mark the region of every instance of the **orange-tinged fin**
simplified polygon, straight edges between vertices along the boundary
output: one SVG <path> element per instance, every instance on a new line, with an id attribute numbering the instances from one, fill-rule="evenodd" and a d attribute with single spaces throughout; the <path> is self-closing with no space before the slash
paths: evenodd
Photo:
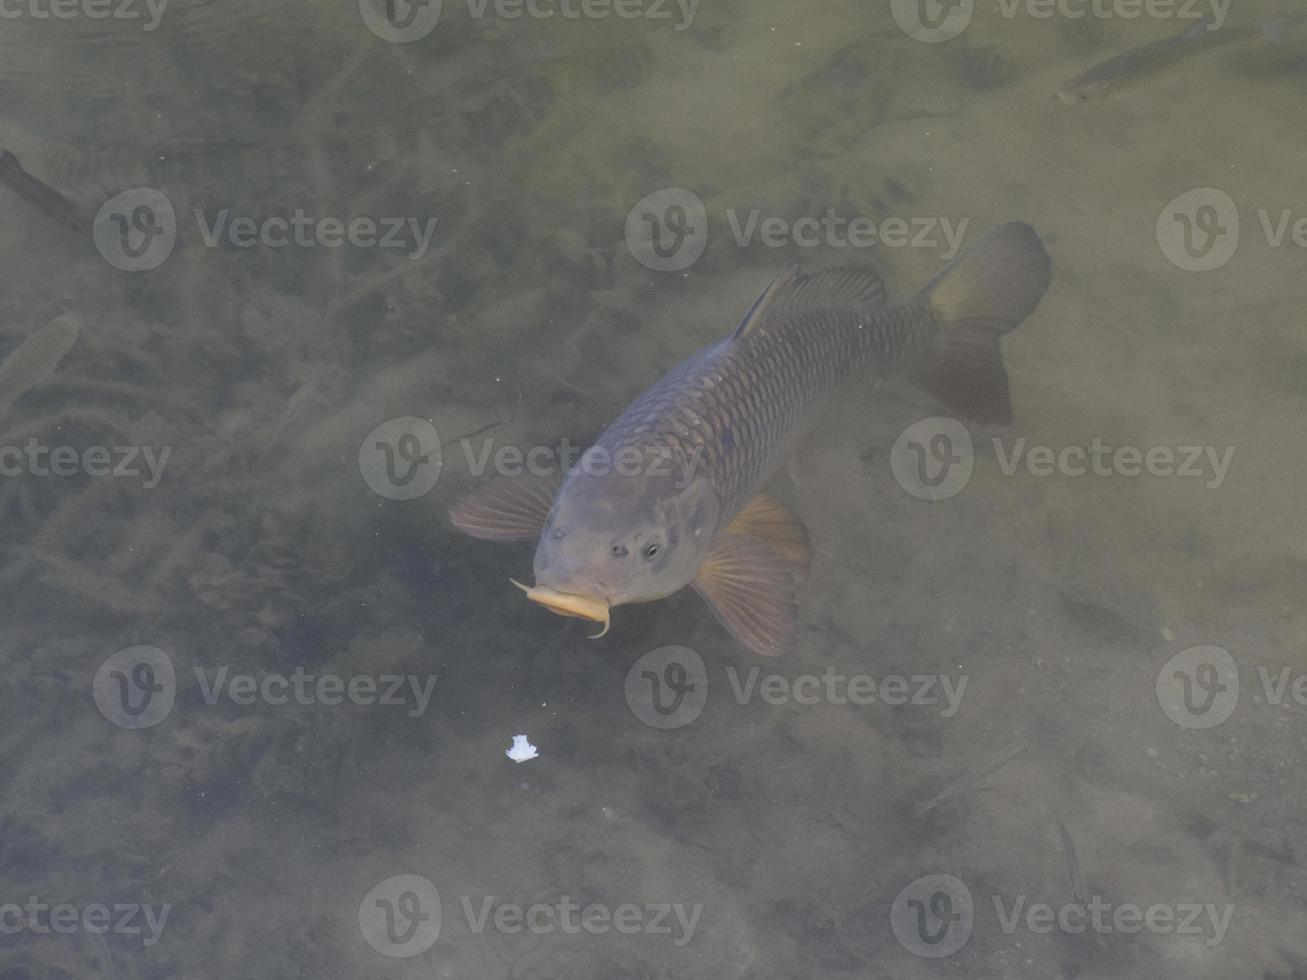
<path id="1" fill-rule="evenodd" d="M 729 533 L 746 534 L 759 538 L 788 561 L 792 562 L 802 575 L 806 576 L 811 554 L 806 530 L 796 516 L 773 497 L 765 493 L 759 493 L 750 500 L 725 530 Z"/>
<path id="2" fill-rule="evenodd" d="M 850 308 L 871 310 L 880 308 L 885 304 L 886 296 L 884 284 L 878 274 L 868 269 L 840 267 L 825 269 L 809 274 L 802 272 L 798 265 L 792 265 L 776 277 L 754 304 L 735 333 L 736 338 L 741 337 L 767 323 L 773 324 L 789 316 L 819 310 Z"/>
<path id="3" fill-rule="evenodd" d="M 748 535 L 722 532 L 692 583 L 723 625 L 750 650 L 764 656 L 779 656 L 793 648 L 796 633 L 798 576 L 791 563 L 759 539 Z"/>
<path id="4" fill-rule="evenodd" d="M 1009 422 L 1012 416 L 1007 374 L 1001 359 L 999 337 L 1019 325 L 1039 303 L 1051 279 L 1051 260 L 1037 233 L 1027 224 L 1015 221 L 996 228 L 952 262 L 919 294 L 942 326 L 921 366 L 914 373 L 914 380 L 951 409 L 978 422 Z"/>
<path id="5" fill-rule="evenodd" d="M 540 535 L 562 480 L 556 475 L 541 476 L 525 473 L 513 476 L 496 476 L 483 481 L 450 508 L 449 513 L 452 523 L 458 528 L 473 537 L 485 540 L 506 541 L 534 540 Z"/>
<path id="6" fill-rule="evenodd" d="M 764 656 L 778 656 L 792 649 L 797 631 L 797 591 L 806 576 L 810 555 L 806 533 L 798 520 L 770 496 L 756 496 L 716 539 L 693 584 L 725 627 L 750 650 Z"/>

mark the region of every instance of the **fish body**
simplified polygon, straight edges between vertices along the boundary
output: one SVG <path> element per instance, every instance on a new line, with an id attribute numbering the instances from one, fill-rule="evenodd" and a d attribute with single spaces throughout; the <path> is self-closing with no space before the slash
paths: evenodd
<path id="1" fill-rule="evenodd" d="M 716 530 L 727 525 L 789 456 L 796 438 L 808 430 L 813 416 L 850 376 L 868 370 L 882 379 L 895 376 L 924 353 L 938 326 L 926 303 L 913 302 L 894 310 L 884 309 L 884 293 L 878 276 L 860 270 L 838 269 L 806 279 L 829 297 L 824 308 L 794 311 L 763 310 L 763 323 L 749 324 L 677 366 L 631 403 L 597 439 L 595 446 L 614 457 L 625 449 L 673 461 L 678 467 L 693 468 L 709 479 L 721 505 Z M 564 492 L 591 478 L 579 468 L 568 477 Z M 791 269 L 776 284 L 783 291 L 803 275 Z M 837 278 L 846 289 L 831 288 Z"/>
<path id="2" fill-rule="evenodd" d="M 81 320 L 72 314 L 62 314 L 53 319 L 17 346 L 0 364 L 0 414 L 6 412 L 15 400 L 30 389 L 42 383 L 52 375 L 59 363 L 74 345 L 80 333 Z"/>
<path id="3" fill-rule="evenodd" d="M 960 256 L 919 293 L 901 304 L 889 306 L 881 279 L 868 270 L 835 268 L 804 275 L 796 266 L 777 276 L 733 333 L 684 361 L 640 395 L 604 431 L 560 484 L 528 477 L 489 481 L 450 510 L 455 525 L 477 537 L 506 540 L 538 536 L 530 598 L 559 613 L 605 623 L 615 605 L 659 599 L 693 584 L 732 633 L 757 653 L 776 656 L 794 643 L 797 590 L 806 573 L 809 551 L 802 525 L 762 490 L 833 396 L 855 376 L 877 382 L 908 375 L 961 413 L 979 421 L 1004 422 L 1012 417 L 1007 382 L 999 351 L 999 336 L 1027 318 L 1048 286 L 1049 255 L 1028 224 L 1002 225 Z"/>
<path id="4" fill-rule="evenodd" d="M 13 153 L 7 150 L 0 150 L 0 182 L 8 186 L 43 212 L 59 221 L 73 231 L 81 231 L 87 222 L 81 208 L 74 202 L 29 173 L 23 168 Z"/>
<path id="5" fill-rule="evenodd" d="M 1290 34 L 1307 21 L 1307 14 L 1292 14 L 1264 20 L 1259 30 L 1226 26 L 1221 28 L 1211 16 L 1204 17 L 1175 35 L 1134 47 L 1094 65 L 1062 85 L 1057 95 L 1065 104 L 1076 104 L 1110 97 L 1137 80 L 1156 74 L 1185 57 L 1233 42 L 1259 39 L 1272 44 L 1285 44 Z"/>

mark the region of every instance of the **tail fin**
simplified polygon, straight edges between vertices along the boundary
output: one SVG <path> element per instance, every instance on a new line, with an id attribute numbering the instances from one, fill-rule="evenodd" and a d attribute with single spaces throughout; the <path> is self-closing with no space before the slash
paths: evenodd
<path id="1" fill-rule="evenodd" d="M 1001 359 L 999 336 L 1015 328 L 1035 309 L 1051 279 L 1051 260 L 1037 233 L 1026 223 L 1014 222 L 999 226 L 962 254 L 922 290 L 917 301 L 926 303 L 942 328 L 914 379 L 951 409 L 979 422 L 1009 422 L 1012 414 L 1007 375 Z"/>

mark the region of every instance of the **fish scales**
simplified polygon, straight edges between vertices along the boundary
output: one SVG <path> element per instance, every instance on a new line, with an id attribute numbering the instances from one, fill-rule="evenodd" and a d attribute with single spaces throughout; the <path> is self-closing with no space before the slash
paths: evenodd
<path id="1" fill-rule="evenodd" d="M 730 336 L 668 373 L 636 400 L 601 434 L 596 444 L 613 454 L 626 447 L 669 453 L 678 463 L 708 475 L 725 503 L 719 526 L 724 526 L 778 468 L 827 399 L 856 374 L 869 371 L 882 381 L 902 373 L 924 354 L 938 326 L 923 303 L 878 310 L 835 309 L 784 318 L 741 337 Z"/>

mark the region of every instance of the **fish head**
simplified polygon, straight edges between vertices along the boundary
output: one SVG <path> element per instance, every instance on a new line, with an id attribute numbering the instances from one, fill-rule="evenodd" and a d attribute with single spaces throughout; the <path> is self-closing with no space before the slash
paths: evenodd
<path id="1" fill-rule="evenodd" d="M 586 473 L 579 469 L 570 474 L 557 497 L 540 536 L 534 560 L 535 587 L 527 590 L 528 597 L 558 613 L 608 623 L 608 610 L 617 605 L 655 600 L 670 595 L 693 580 L 710 549 L 721 511 L 720 500 L 710 481 L 702 474 L 687 477 L 671 473 L 640 471 Z"/>

